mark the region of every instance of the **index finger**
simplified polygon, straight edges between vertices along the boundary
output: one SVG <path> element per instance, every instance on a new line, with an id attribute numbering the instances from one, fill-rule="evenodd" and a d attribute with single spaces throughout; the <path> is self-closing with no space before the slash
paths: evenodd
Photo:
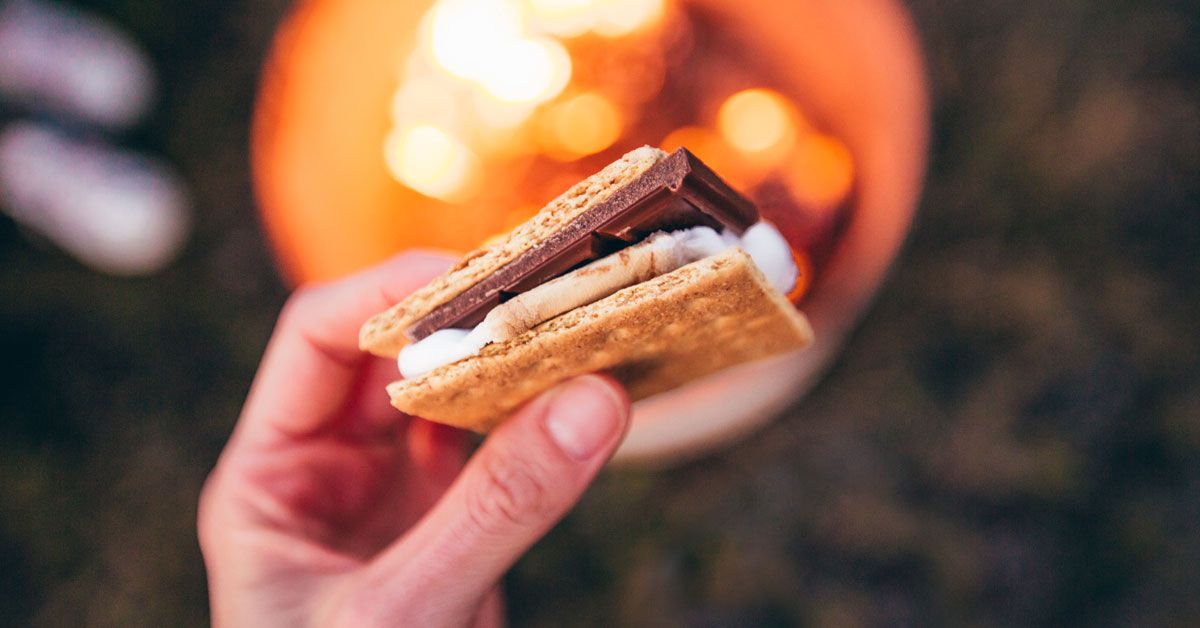
<path id="1" fill-rule="evenodd" d="M 289 300 L 279 318 L 253 384 L 239 423 L 239 430 L 296 437 L 315 433 L 345 409 L 366 367 L 374 358 L 360 351 L 357 345 L 359 327 L 371 316 L 393 305 L 443 271 L 453 262 L 453 258 L 433 253 L 405 253 L 379 265 L 333 283 L 299 289 Z"/>

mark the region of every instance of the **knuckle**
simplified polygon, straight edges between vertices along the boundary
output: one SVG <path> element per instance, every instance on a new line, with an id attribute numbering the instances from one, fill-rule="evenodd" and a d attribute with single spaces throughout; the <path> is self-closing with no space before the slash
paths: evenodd
<path id="1" fill-rule="evenodd" d="M 475 526 L 485 533 L 496 533 L 512 527 L 523 527 L 540 523 L 552 509 L 549 488 L 538 466 L 530 461 L 515 457 L 488 456 L 482 463 L 484 480 L 474 484 L 474 490 L 468 494 L 467 512 Z"/>

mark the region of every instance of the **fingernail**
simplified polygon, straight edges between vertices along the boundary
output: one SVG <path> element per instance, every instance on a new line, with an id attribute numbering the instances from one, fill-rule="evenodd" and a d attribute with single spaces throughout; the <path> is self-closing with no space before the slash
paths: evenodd
<path id="1" fill-rule="evenodd" d="M 565 384 L 552 394 L 545 421 L 546 428 L 552 439 L 564 453 L 577 460 L 583 461 L 591 459 L 610 443 L 624 423 L 627 407 L 624 401 L 608 382 L 596 376 L 584 376 Z"/>

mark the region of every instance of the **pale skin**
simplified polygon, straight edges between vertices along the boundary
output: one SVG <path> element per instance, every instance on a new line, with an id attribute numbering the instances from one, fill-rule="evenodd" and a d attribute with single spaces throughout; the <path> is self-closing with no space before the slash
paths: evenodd
<path id="1" fill-rule="evenodd" d="M 388 405 L 384 384 L 397 378 L 395 362 L 363 355 L 356 346 L 358 326 L 444 270 L 453 261 L 436 255 L 408 253 L 342 281 L 297 291 L 282 312 L 236 427 L 201 495 L 198 524 L 200 542 L 208 572 L 213 624 L 220 627 L 253 626 L 501 626 L 505 624 L 499 582 L 508 569 L 576 503 L 628 431 L 629 400 L 617 384 L 606 377 L 590 376 L 570 381 L 528 403 L 467 458 L 464 433 L 398 413 Z"/>

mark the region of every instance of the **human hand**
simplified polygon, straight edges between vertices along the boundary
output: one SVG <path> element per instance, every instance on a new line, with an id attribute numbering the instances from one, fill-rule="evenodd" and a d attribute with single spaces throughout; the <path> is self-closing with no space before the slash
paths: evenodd
<path id="1" fill-rule="evenodd" d="M 622 389 L 606 377 L 588 376 L 571 381 L 527 404 L 492 434 L 466 463 L 462 432 L 397 413 L 388 403 L 383 385 L 397 377 L 395 363 L 362 354 L 356 345 L 358 327 L 372 314 L 384 310 L 446 268 L 449 259 L 408 253 L 343 281 L 298 291 L 283 310 L 236 427 L 202 493 L 198 521 L 200 543 L 208 571 L 213 623 L 218 626 L 496 626 L 505 623 L 498 582 L 511 565 L 568 511 L 616 448 L 628 428 L 629 402 Z"/>

